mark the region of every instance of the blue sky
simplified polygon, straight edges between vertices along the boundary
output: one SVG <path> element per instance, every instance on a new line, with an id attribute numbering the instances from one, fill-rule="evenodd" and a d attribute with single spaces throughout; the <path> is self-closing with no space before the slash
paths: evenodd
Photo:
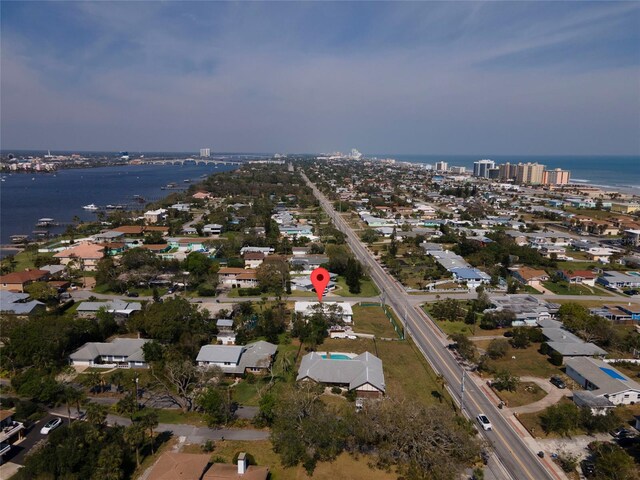
<path id="1" fill-rule="evenodd" d="M 635 2 L 340 2 L 269 3 L 257 2 L 1 2 L 0 139 L 2 148 L 38 148 L 92 150 L 155 150 L 194 151 L 207 145 L 215 151 L 292 152 L 320 152 L 357 148 L 366 153 L 519 154 L 640 154 L 640 4 Z"/>

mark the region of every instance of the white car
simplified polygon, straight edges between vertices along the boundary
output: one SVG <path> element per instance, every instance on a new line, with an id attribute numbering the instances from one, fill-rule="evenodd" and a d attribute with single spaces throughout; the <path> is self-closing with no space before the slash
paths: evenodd
<path id="1" fill-rule="evenodd" d="M 55 418 L 46 423 L 41 429 L 40 432 L 41 434 L 45 435 L 49 433 L 56 428 L 62 424 L 62 420 L 59 418 Z"/>
<path id="2" fill-rule="evenodd" d="M 487 431 L 488 430 L 492 430 L 492 425 L 488 418 L 485 414 L 481 413 L 476 417 L 481 426 L 482 426 L 483 430 Z"/>

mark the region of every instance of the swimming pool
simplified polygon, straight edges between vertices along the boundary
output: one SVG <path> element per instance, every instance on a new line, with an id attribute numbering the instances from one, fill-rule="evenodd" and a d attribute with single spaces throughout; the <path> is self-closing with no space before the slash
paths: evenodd
<path id="1" fill-rule="evenodd" d="M 332 354 L 329 356 L 326 354 L 320 356 L 322 356 L 322 358 L 334 360 L 351 360 L 351 357 L 347 356 L 349 355 L 341 354 Z"/>

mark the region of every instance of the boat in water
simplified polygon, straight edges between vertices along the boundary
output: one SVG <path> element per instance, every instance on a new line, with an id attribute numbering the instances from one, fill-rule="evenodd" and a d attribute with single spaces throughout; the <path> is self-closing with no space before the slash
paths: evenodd
<path id="1" fill-rule="evenodd" d="M 113 205 L 109 204 L 104 207 L 108 210 L 120 210 L 124 209 L 124 206 L 122 205 Z"/>
<path id="2" fill-rule="evenodd" d="M 81 207 L 85 210 L 93 211 L 97 211 L 99 208 L 94 204 L 91 204 Z"/>
<path id="3" fill-rule="evenodd" d="M 29 237 L 27 236 L 29 235 L 11 235 L 10 238 L 11 242 L 15 244 L 18 244 L 27 242 Z"/>

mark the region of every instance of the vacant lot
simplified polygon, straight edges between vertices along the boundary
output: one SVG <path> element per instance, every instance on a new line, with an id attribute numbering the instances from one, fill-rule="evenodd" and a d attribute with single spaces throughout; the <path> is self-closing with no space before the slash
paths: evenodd
<path id="1" fill-rule="evenodd" d="M 573 284 L 569 284 L 568 282 L 558 282 L 546 281 L 548 282 L 543 282 L 543 286 L 554 293 L 560 295 L 592 295 L 597 294 L 604 295 L 608 295 L 607 293 L 595 291 L 590 288 L 586 286 Z"/>
<path id="2" fill-rule="evenodd" d="M 340 478 L 375 480 L 391 480 L 398 477 L 391 472 L 387 472 L 369 467 L 370 458 L 362 455 L 357 459 L 347 454 L 342 454 L 333 462 L 319 462 L 312 477 L 308 476 L 302 466 L 287 468 L 281 465 L 279 456 L 274 452 L 270 441 L 215 441 L 215 449 L 211 455 L 216 461 L 223 460 L 227 463 L 231 463 L 236 453 L 241 452 L 246 452 L 252 455 L 258 465 L 269 466 L 272 480 L 304 480 L 312 478 L 316 480 L 332 480 Z M 182 451 L 190 453 L 202 453 L 199 445 L 187 445 Z"/>
<path id="3" fill-rule="evenodd" d="M 542 378 L 548 378 L 553 375 L 561 373 L 560 367 L 555 366 L 549 362 L 548 357 L 539 353 L 540 343 L 535 343 L 525 349 L 515 349 L 510 346 L 506 355 L 502 358 L 495 360 L 490 360 L 490 366 L 498 370 L 505 369 L 518 376 L 530 376 Z M 477 345 L 482 348 L 486 348 L 487 343 L 483 345 L 479 341 Z"/>
<path id="4" fill-rule="evenodd" d="M 362 297 L 372 297 L 376 296 L 380 293 L 377 288 L 371 279 L 365 277 L 361 282 L 361 289 L 360 293 L 354 294 L 349 292 L 349 290 L 345 280 L 342 276 L 339 276 L 337 282 L 338 288 L 333 293 L 340 296 L 347 297 L 351 297 L 355 296 Z M 315 291 L 314 294 L 315 297 Z"/>
<path id="5" fill-rule="evenodd" d="M 373 334 L 379 338 L 398 338 L 393 326 L 385 314 L 382 308 L 377 306 L 365 307 L 358 305 L 353 306 L 354 320 L 354 331 L 361 333 L 366 333 Z"/>
<path id="6" fill-rule="evenodd" d="M 536 384 L 531 382 L 521 382 L 515 392 L 511 392 L 506 390 L 500 391 L 494 389 L 495 393 L 504 401 L 506 402 L 509 407 L 516 407 L 530 404 L 542 399 L 546 396 L 546 392 Z"/>

